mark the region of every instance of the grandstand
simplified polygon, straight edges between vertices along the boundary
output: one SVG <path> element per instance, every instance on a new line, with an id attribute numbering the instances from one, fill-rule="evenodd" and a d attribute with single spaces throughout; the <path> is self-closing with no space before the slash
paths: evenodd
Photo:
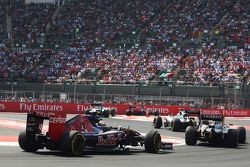
<path id="1" fill-rule="evenodd" d="M 5 42 L 4 40 L 6 37 L 6 25 L 5 27 L 6 23 L 6 15 L 5 17 L 6 13 L 5 8 L 4 6 L 0 6 L 0 43 L 4 43 Z"/>
<path id="2" fill-rule="evenodd" d="M 151 95 L 144 92 L 144 88 L 156 96 L 160 94 L 149 91 L 151 86 L 156 86 L 155 91 L 160 92 L 161 96 L 195 97 L 200 93 L 192 93 L 189 87 L 213 87 L 219 90 L 218 96 L 210 93 L 204 93 L 206 98 L 226 98 L 235 102 L 244 99 L 249 99 L 250 67 L 250 31 L 249 27 L 250 17 L 250 0 L 222 0 L 218 1 L 194 0 L 159 0 L 155 1 L 149 0 L 142 1 L 136 0 L 119 1 L 113 0 L 45 0 L 8 1 L 1 0 L 0 5 L 0 82 L 5 83 L 23 83 L 52 84 L 75 84 L 94 85 L 91 92 L 84 93 L 98 93 L 98 84 L 135 86 L 136 91 L 132 94 L 147 96 Z M 160 90 L 170 87 L 166 94 Z M 184 89 L 186 93 L 178 94 Z M 244 107 L 249 105 L 240 104 Z"/>

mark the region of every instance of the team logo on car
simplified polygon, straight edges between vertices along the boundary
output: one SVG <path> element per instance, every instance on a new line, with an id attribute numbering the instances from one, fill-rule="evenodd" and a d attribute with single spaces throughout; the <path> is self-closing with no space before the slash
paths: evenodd
<path id="1" fill-rule="evenodd" d="M 108 135 L 106 139 L 103 138 L 103 136 L 98 136 L 98 140 L 96 145 L 99 146 L 113 146 L 117 145 L 119 140 L 120 140 L 121 136 L 121 134 L 117 134 L 117 137 L 114 136 L 116 135 L 110 134 L 112 135 Z"/>

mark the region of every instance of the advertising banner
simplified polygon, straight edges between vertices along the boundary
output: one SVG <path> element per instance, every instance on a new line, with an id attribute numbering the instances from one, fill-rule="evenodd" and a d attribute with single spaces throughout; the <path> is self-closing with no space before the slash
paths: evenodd
<path id="1" fill-rule="evenodd" d="M 91 108 L 91 104 L 85 104 L 65 103 L 61 103 L 39 102 L 1 102 L 0 100 L 0 112 L 5 112 L 26 113 L 36 112 L 38 113 L 45 116 L 49 114 L 57 113 L 76 114 L 83 114 L 89 108 Z M 250 117 L 250 110 L 240 110 L 218 109 L 212 109 L 208 108 L 206 109 L 202 108 L 196 110 L 199 110 L 206 114 L 222 114 L 227 117 Z M 153 112 L 157 111 L 162 115 L 176 115 L 178 112 L 180 108 L 185 109 L 191 109 L 191 108 L 184 106 L 173 106 L 153 105 L 145 105 L 144 108 L 147 112 Z M 128 104 L 103 104 L 103 107 L 115 108 L 118 112 L 116 114 L 120 115 L 124 115 L 129 106 Z"/>
<path id="2" fill-rule="evenodd" d="M 59 113 L 78 114 L 82 114 L 86 112 L 84 111 L 92 106 L 89 104 L 84 104 L 64 103 L 60 103 L 40 102 L 0 102 L 0 112 L 6 112 L 25 113 L 37 112 L 46 113 Z"/>

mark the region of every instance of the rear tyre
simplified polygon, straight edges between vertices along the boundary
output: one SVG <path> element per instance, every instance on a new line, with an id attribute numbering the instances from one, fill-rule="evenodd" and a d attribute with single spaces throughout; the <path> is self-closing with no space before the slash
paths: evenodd
<path id="1" fill-rule="evenodd" d="M 238 135 L 238 143 L 240 143 L 244 144 L 246 141 L 246 129 L 243 127 L 238 127 L 239 134 Z"/>
<path id="2" fill-rule="evenodd" d="M 154 123 L 152 124 L 154 124 L 154 128 L 158 129 L 162 127 L 162 118 L 160 116 L 156 116 L 154 119 Z"/>
<path id="3" fill-rule="evenodd" d="M 18 139 L 19 144 L 20 148 L 24 150 L 24 151 L 31 152 L 36 152 L 39 148 L 39 146 L 37 144 L 30 142 L 30 138 L 28 136 L 27 138 L 26 130 L 21 132 L 20 133 Z"/>
<path id="4" fill-rule="evenodd" d="M 188 145 L 196 145 L 197 141 L 197 127 L 195 126 L 189 126 L 186 128 L 185 137 L 185 143 Z"/>
<path id="5" fill-rule="evenodd" d="M 232 148 L 236 148 L 238 144 L 238 129 L 229 129 L 228 132 L 227 141 L 228 147 Z"/>
<path id="6" fill-rule="evenodd" d="M 127 116 L 131 116 L 132 115 L 132 111 L 128 110 L 127 109 L 126 114 Z"/>
<path id="7" fill-rule="evenodd" d="M 180 119 L 176 118 L 174 118 L 172 122 L 172 128 L 171 126 L 172 131 L 180 131 L 181 127 L 181 124 Z"/>
<path id="8" fill-rule="evenodd" d="M 62 138 L 61 143 L 61 150 L 63 153 L 63 154 L 71 156 L 79 156 L 83 154 L 85 146 L 85 139 L 82 133 L 81 133 L 77 131 L 68 131 L 67 133 L 66 131 Z"/>
<path id="9" fill-rule="evenodd" d="M 144 143 L 145 147 L 145 151 L 149 153 L 157 153 L 159 150 L 161 146 L 161 136 L 158 131 L 152 130 L 146 134 Z"/>
<path id="10" fill-rule="evenodd" d="M 111 109 L 110 113 L 111 111 L 111 116 L 115 116 L 116 114 L 116 109 Z"/>

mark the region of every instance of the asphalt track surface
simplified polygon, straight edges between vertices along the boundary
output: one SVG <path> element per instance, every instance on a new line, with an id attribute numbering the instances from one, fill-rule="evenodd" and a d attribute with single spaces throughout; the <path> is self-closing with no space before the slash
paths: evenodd
<path id="1" fill-rule="evenodd" d="M 199 143 L 195 146 L 189 146 L 185 145 L 179 146 L 175 146 L 174 150 L 161 152 L 156 154 L 151 154 L 147 153 L 142 149 L 132 149 L 127 152 L 114 152 L 110 151 L 96 152 L 87 152 L 81 157 L 65 157 L 59 152 L 47 150 L 40 150 L 36 153 L 30 153 L 22 151 L 18 146 L 0 146 L 0 167 L 7 167 L 11 166 L 26 167 L 32 166 L 41 167 L 54 167 L 58 166 L 63 167 L 84 167 L 82 166 L 91 167 L 91 166 L 98 167 L 121 167 L 139 166 L 148 167 L 174 166 L 181 167 L 209 167 L 213 166 L 228 167 L 245 167 L 250 166 L 250 153 L 249 149 L 250 135 L 250 131 L 247 129 L 247 143 L 243 145 L 238 146 L 238 148 L 229 148 L 217 146 L 217 147 L 204 143 Z M 108 125 L 117 126 L 117 125 L 130 128 L 138 131 L 142 133 L 146 133 L 152 129 L 151 122 L 136 121 L 132 120 L 110 119 L 105 119 L 105 121 Z M 6 127 L 0 126 L 0 136 L 18 136 L 20 130 Z M 174 132 L 164 129 L 159 129 L 160 135 L 172 136 L 180 138 L 184 138 L 184 132 Z M 2 114 L 1 112 L 0 118 L 25 121 L 26 119 L 25 115 L 9 114 Z M 237 125 L 250 127 L 250 120 L 230 120 L 226 123 L 232 123 Z"/>

